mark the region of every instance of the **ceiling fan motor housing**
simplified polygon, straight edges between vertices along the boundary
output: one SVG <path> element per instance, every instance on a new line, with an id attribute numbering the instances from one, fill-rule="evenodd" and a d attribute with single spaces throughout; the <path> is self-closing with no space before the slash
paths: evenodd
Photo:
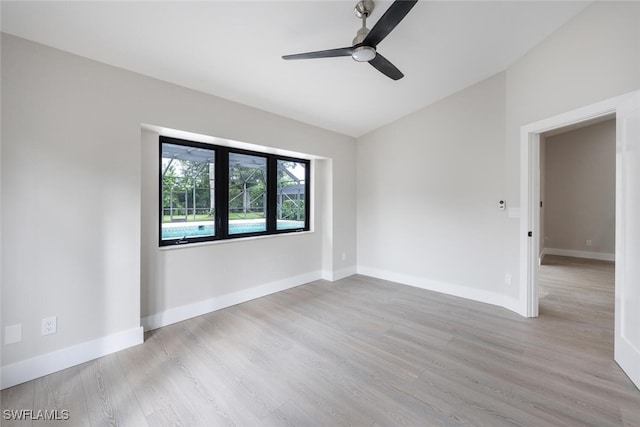
<path id="1" fill-rule="evenodd" d="M 355 15 L 362 19 L 362 27 L 358 30 L 355 38 L 353 39 L 352 44 L 355 48 L 352 53 L 352 58 L 358 62 L 368 62 L 375 58 L 376 54 L 375 48 L 371 46 L 363 46 L 355 47 L 356 46 L 363 42 L 370 31 L 366 26 L 366 19 L 373 10 L 374 4 L 372 0 L 363 0 L 358 2 L 355 8 Z"/>
<path id="2" fill-rule="evenodd" d="M 353 40 L 352 42 L 352 46 L 362 43 L 368 34 L 370 30 L 365 27 L 361 27 L 357 32 L 356 36 Z"/>

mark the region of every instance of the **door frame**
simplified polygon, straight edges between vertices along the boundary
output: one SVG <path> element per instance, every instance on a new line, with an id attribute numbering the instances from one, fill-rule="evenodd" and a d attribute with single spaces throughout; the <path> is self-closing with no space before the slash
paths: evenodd
<path id="1" fill-rule="evenodd" d="M 522 126 L 520 132 L 521 166 L 520 193 L 520 271 L 518 312 L 525 317 L 538 317 L 538 282 L 540 214 L 539 210 L 540 192 L 540 135 L 546 132 L 595 120 L 604 116 L 614 115 L 623 106 L 627 103 L 627 98 L 636 92 L 603 101 Z M 625 249 L 620 245 L 621 241 L 620 235 L 622 223 L 620 216 L 619 202 L 623 195 L 619 177 L 621 170 L 621 157 L 616 154 L 616 261 Z M 531 231 L 532 237 L 527 236 Z"/>
<path id="2" fill-rule="evenodd" d="M 539 205 L 540 197 L 540 135 L 545 132 L 590 121 L 607 116 L 616 117 L 616 169 L 615 260 L 616 264 L 615 271 L 615 360 L 618 361 L 628 351 L 621 348 L 625 346 L 622 328 L 623 324 L 622 302 L 625 297 L 625 243 L 627 228 L 627 216 L 625 210 L 628 196 L 625 183 L 628 140 L 626 142 L 621 115 L 627 114 L 640 105 L 640 90 L 638 90 L 557 115 L 552 117 L 522 126 L 520 130 L 521 169 L 520 186 L 520 273 L 518 307 L 518 312 L 525 317 L 537 317 L 539 302 L 538 285 L 540 213 Z M 631 374 L 632 380 L 637 381 L 636 375 Z"/>

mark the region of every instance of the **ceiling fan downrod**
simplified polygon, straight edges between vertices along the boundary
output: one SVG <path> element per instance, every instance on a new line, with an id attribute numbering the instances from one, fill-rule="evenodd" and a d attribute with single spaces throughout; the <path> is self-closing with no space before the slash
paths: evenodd
<path id="1" fill-rule="evenodd" d="M 400 23 L 419 0 L 395 0 L 378 20 L 370 31 L 366 26 L 366 18 L 372 13 L 374 6 L 373 0 L 360 0 L 355 7 L 356 16 L 362 19 L 362 26 L 358 31 L 351 46 L 282 56 L 283 60 L 292 60 L 326 58 L 343 57 L 349 56 L 359 62 L 366 62 L 391 79 L 398 80 L 405 75 L 381 54 L 377 53 L 377 45 L 387 37 L 392 30 Z"/>
<path id="2" fill-rule="evenodd" d="M 352 40 L 352 45 L 354 48 L 352 55 L 351 55 L 354 60 L 360 62 L 368 62 L 374 59 L 376 55 L 375 47 L 362 45 L 363 46 L 358 46 L 364 41 L 370 30 L 366 26 L 366 18 L 370 15 L 374 8 L 374 4 L 373 0 L 361 0 L 355 6 L 354 11 L 357 17 L 362 19 L 362 27 L 357 32 L 356 37 Z"/>

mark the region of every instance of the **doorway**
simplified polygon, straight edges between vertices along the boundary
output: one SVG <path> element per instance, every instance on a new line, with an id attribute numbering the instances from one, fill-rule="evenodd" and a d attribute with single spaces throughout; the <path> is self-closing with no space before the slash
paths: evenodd
<path id="1" fill-rule="evenodd" d="M 614 273 L 615 231 L 615 180 L 616 126 L 615 117 L 605 116 L 598 120 L 581 123 L 581 127 L 561 128 L 542 134 L 540 142 L 540 229 L 538 235 L 540 247 L 539 292 L 539 314 L 567 322 L 563 328 L 573 325 L 588 325 L 589 333 L 583 337 L 588 348 L 606 355 L 613 354 L 614 314 Z"/>
<path id="2" fill-rule="evenodd" d="M 614 262 L 549 254 L 544 257 L 540 270 L 539 282 L 540 296 L 540 319 L 546 323 L 552 322 L 575 340 L 582 352 L 589 355 L 601 357 L 602 361 L 613 359 L 614 343 Z"/>
<path id="3" fill-rule="evenodd" d="M 594 104 L 521 127 L 521 177 L 520 264 L 519 313 L 527 317 L 538 317 L 539 301 L 538 278 L 539 274 L 540 190 L 540 136 L 546 132 L 569 127 L 581 127 L 588 123 L 612 117 L 616 117 L 616 204 L 615 227 L 615 304 L 614 359 L 636 385 L 640 387 L 640 299 L 640 267 L 637 262 L 640 257 L 640 90 Z"/>
<path id="4" fill-rule="evenodd" d="M 615 117 L 605 116 L 598 120 L 585 122 L 580 128 L 563 128 L 541 134 L 540 149 L 540 227 L 538 235 L 541 262 L 546 254 L 579 258 L 614 261 L 615 245 L 615 232 L 616 124 Z"/>

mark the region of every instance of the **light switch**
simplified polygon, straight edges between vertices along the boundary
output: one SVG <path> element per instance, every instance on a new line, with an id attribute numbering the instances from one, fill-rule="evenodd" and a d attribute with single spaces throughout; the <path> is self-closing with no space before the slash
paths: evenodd
<path id="1" fill-rule="evenodd" d="M 11 344 L 19 342 L 22 340 L 22 324 L 15 324 L 17 325 L 12 325 L 5 327 L 5 335 L 4 344 Z"/>

